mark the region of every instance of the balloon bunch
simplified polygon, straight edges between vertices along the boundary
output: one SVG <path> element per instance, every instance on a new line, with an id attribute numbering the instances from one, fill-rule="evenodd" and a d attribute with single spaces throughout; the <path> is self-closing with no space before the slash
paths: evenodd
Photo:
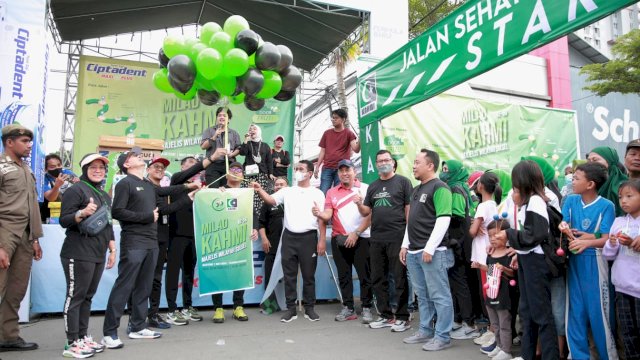
<path id="1" fill-rule="evenodd" d="M 228 96 L 228 101 L 235 104 L 244 103 L 248 110 L 257 111 L 263 107 L 266 99 L 273 98 L 280 101 L 287 101 L 294 97 L 296 89 L 302 81 L 302 73 L 293 64 L 293 55 L 288 47 L 263 41 L 259 35 L 249 28 L 249 24 L 242 16 L 235 15 L 228 17 L 222 27 L 214 22 L 206 23 L 202 28 L 199 39 L 172 35 L 165 37 L 158 56 L 161 69 L 153 75 L 154 85 L 161 91 L 175 94 L 179 99 L 190 100 L 197 96 L 201 103 L 208 106 L 213 106 L 224 96 Z"/>

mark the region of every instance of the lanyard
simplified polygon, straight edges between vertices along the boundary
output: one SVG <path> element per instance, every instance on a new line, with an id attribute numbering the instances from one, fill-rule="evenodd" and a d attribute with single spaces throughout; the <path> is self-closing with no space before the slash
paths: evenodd
<path id="1" fill-rule="evenodd" d="M 107 202 L 100 191 L 99 191 L 91 184 L 83 180 L 81 180 L 81 181 L 92 189 L 97 195 L 100 199 L 103 204 L 104 205 L 108 207 L 108 203 Z"/>

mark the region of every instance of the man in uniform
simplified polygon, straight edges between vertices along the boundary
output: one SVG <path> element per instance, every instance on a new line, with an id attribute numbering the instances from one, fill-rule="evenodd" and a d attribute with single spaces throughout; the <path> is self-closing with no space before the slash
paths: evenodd
<path id="1" fill-rule="evenodd" d="M 21 160 L 31 153 L 33 135 L 32 131 L 18 124 L 12 124 L 2 128 L 1 135 L 4 151 L 0 156 L 0 352 L 34 350 L 38 348 L 37 343 L 26 342 L 19 336 L 18 315 L 20 304 L 26 292 L 32 265 L 32 258 L 39 261 L 42 257 L 42 251 L 38 241 L 42 234 L 42 228 L 37 199 L 35 179 L 29 167 Z"/>

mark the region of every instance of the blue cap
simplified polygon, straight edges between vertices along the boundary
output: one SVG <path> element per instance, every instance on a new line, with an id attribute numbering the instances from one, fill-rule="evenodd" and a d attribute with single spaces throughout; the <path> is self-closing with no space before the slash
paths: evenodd
<path id="1" fill-rule="evenodd" d="M 342 159 L 344 160 L 340 160 L 338 164 L 338 169 L 344 166 L 351 167 L 351 168 L 355 168 L 355 167 L 351 160 L 347 159 Z"/>

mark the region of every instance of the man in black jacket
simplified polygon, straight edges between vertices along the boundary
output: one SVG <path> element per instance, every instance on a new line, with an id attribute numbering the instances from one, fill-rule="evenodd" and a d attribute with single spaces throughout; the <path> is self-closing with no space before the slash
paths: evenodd
<path id="1" fill-rule="evenodd" d="M 170 216 L 169 221 L 170 238 L 167 259 L 167 268 L 165 278 L 165 288 L 168 307 L 167 322 L 174 325 L 187 325 L 189 320 L 196 321 L 201 321 L 202 317 L 192 305 L 191 295 L 193 284 L 194 270 L 196 263 L 193 211 L 193 207 L 185 207 Z M 172 185 L 192 182 L 193 177 L 208 167 L 214 161 L 223 159 L 227 153 L 226 148 L 218 148 L 212 155 L 200 162 L 191 157 L 184 158 L 181 162 L 181 171 L 174 174 L 171 180 Z M 178 311 L 176 302 L 179 278 L 179 273 L 182 268 L 182 280 L 183 311 Z M 187 194 L 181 193 L 171 197 L 171 202 L 181 201 Z"/>

